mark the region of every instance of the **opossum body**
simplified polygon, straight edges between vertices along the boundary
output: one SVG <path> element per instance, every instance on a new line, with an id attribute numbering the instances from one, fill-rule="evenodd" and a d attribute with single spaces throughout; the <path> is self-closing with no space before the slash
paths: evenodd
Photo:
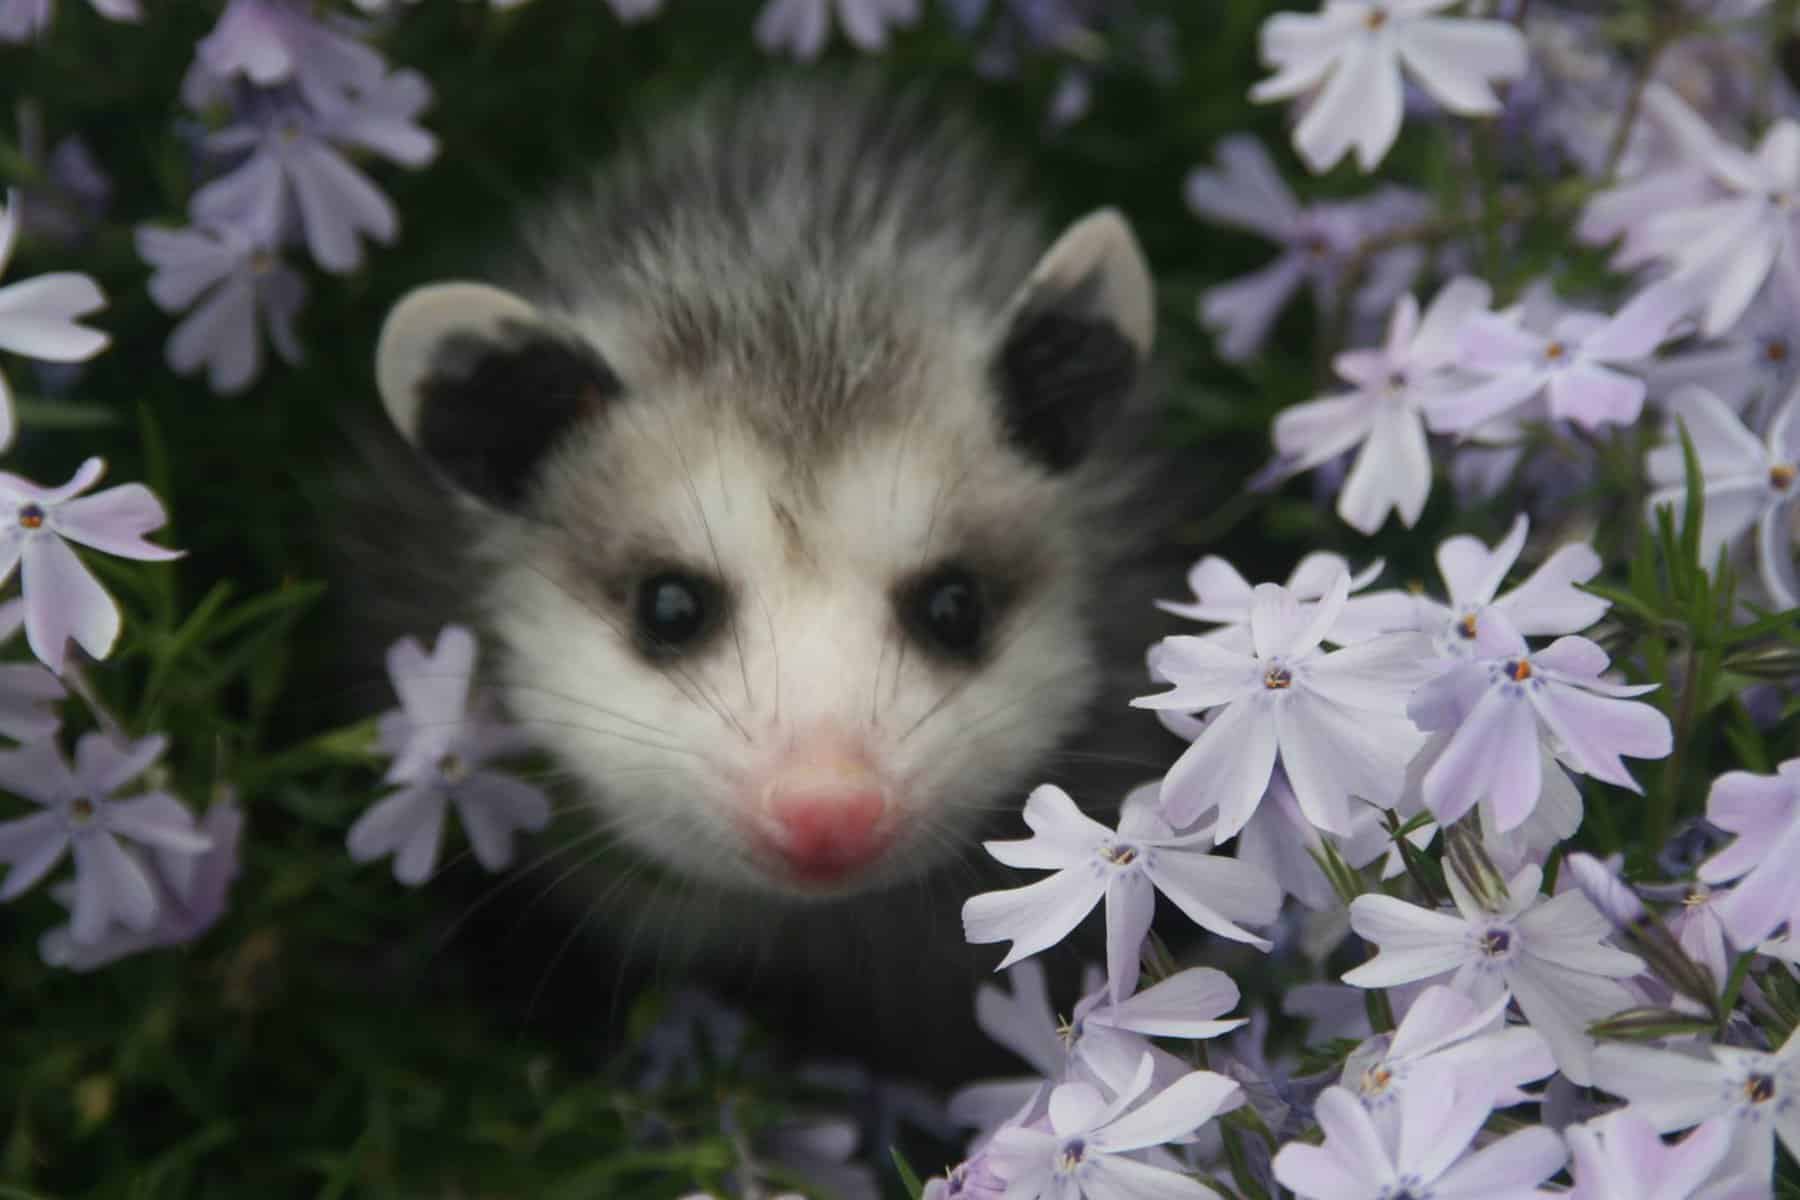
<path id="1" fill-rule="evenodd" d="M 967 851 L 997 808 L 1012 810 L 1083 721 L 1102 684 L 1094 626 L 1111 603 L 1103 589 L 1129 540 L 1118 525 L 1134 464 L 1108 446 L 1153 336 L 1150 279 L 1127 224 L 1110 210 L 1082 219 L 1047 247 L 983 142 L 902 98 L 821 85 L 770 90 L 673 121 L 529 222 L 507 287 L 456 281 L 417 289 L 392 310 L 378 346 L 378 385 L 391 421 L 438 477 L 463 538 L 454 573 L 469 587 L 495 689 L 618 840 L 707 898 L 708 919 L 676 919 L 657 936 L 684 934 L 708 954 L 806 912 L 796 936 L 914 899 L 900 884 Z"/>

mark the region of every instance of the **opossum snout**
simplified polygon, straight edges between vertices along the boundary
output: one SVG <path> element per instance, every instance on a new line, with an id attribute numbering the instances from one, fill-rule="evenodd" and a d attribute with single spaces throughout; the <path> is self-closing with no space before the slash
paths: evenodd
<path id="1" fill-rule="evenodd" d="M 776 868 L 792 882 L 805 886 L 828 886 L 844 883 L 879 860 L 893 839 L 894 825 L 889 793 L 861 745 L 826 733 L 798 741 L 776 766 L 757 796 L 751 825 L 755 839 Z"/>

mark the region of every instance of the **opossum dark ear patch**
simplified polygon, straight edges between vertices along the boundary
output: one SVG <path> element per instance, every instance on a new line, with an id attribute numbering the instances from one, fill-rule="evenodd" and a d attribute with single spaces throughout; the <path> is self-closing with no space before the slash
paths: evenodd
<path id="1" fill-rule="evenodd" d="M 1013 301 L 1010 322 L 993 364 L 1007 436 L 1024 452 L 1057 472 L 1078 464 L 1132 389 L 1154 335 L 1153 293 L 1148 268 L 1127 222 L 1115 211 L 1106 208 L 1078 221 L 1051 247 Z"/>
<path id="2" fill-rule="evenodd" d="M 453 283 L 420 288 L 402 299 L 385 323 L 377 353 L 377 376 L 385 407 L 398 430 L 451 481 L 480 500 L 501 507 L 515 506 L 523 497 L 535 469 L 563 433 L 621 391 L 620 382 L 594 350 L 547 326 L 535 309 L 515 296 L 483 284 Z"/>

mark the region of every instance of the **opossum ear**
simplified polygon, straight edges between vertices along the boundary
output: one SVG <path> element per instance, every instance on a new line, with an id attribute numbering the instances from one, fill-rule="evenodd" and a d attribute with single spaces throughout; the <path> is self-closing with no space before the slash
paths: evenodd
<path id="1" fill-rule="evenodd" d="M 1154 336 L 1154 299 L 1149 269 L 1127 221 L 1114 209 L 1101 209 L 1076 222 L 1049 249 L 1011 303 L 1009 322 L 994 364 L 1008 434 L 1021 449 L 1055 471 L 1078 464 L 1132 388 Z"/>
<path id="2" fill-rule="evenodd" d="M 621 390 L 621 384 L 596 351 L 550 325 L 532 304 L 486 284 L 458 282 L 428 285 L 408 293 L 388 315 L 377 346 L 376 376 L 384 406 L 397 429 L 436 467 L 462 489 L 488 504 L 510 508 L 521 500 L 535 468 L 562 434 Z"/>

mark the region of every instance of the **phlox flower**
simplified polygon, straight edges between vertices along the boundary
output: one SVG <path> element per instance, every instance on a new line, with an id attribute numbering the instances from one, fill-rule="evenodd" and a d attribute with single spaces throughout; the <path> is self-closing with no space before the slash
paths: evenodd
<path id="1" fill-rule="evenodd" d="M 1795 562 L 1795 522 L 1800 513 L 1800 392 L 1790 394 L 1774 415 L 1766 436 L 1758 439 L 1719 397 L 1696 386 L 1679 390 L 1667 403 L 1672 417 L 1679 419 L 1693 444 L 1703 480 L 1704 503 L 1700 541 L 1700 562 L 1709 569 L 1723 549 L 1754 529 L 1761 576 L 1775 608 L 1800 607 L 1800 569 Z M 1651 451 L 1646 466 L 1655 489 L 1645 504 L 1650 513 L 1667 504 L 1680 516 L 1686 495 L 1684 454 L 1678 440 Z"/>
<path id="2" fill-rule="evenodd" d="M 225 395 L 243 390 L 259 376 L 262 363 L 260 324 L 279 356 L 294 365 L 304 358 L 293 324 L 308 294 L 305 279 L 279 259 L 273 242 L 260 242 L 234 225 L 212 229 L 167 230 L 141 225 L 136 232 L 137 253 L 155 269 L 148 286 L 154 302 L 167 313 L 192 308 L 192 312 L 173 330 L 164 353 L 170 368 L 185 375 L 205 367 L 212 390 Z"/>
<path id="3" fill-rule="evenodd" d="M 0 755 L 0 786 L 38 804 L 40 811 L 0 824 L 0 860 L 10 864 L 0 902 L 16 898 L 43 878 L 70 852 L 75 860 L 75 885 L 69 933 L 77 943 L 97 943 L 115 921 L 143 934 L 153 928 L 162 907 L 142 862 L 121 844 L 121 839 L 182 855 L 200 855 L 212 844 L 180 801 L 166 792 L 153 791 L 119 801 L 111 795 L 146 771 L 162 754 L 167 740 L 156 735 L 122 746 L 103 733 L 88 733 L 79 741 L 73 770 L 55 741 L 49 739 Z"/>
<path id="4" fill-rule="evenodd" d="M 1435 911 L 1381 894 L 1360 895 L 1349 907 L 1354 932 L 1381 950 L 1375 959 L 1344 974 L 1344 981 L 1358 987 L 1385 987 L 1454 974 L 1449 985 L 1484 1007 L 1510 991 L 1531 1027 L 1547 1040 L 1559 1069 L 1578 1085 L 1589 1083 L 1592 1045 L 1586 1031 L 1591 1022 L 1632 1006 L 1634 997 L 1618 980 L 1643 971 L 1641 959 L 1604 944 L 1613 926 L 1578 889 L 1547 898 L 1538 893 L 1543 871 L 1534 865 L 1523 868 L 1508 882 L 1508 898 L 1496 912 L 1481 908 L 1452 870 L 1444 875 L 1455 904 L 1454 912 Z"/>
<path id="5" fill-rule="evenodd" d="M 75 362 L 91 359 L 109 344 L 108 335 L 77 323 L 78 319 L 105 307 L 105 297 L 91 277 L 71 271 L 37 276 L 0 287 L 0 350 L 46 361 Z M 5 211 L 0 214 L 0 275 L 4 272 L 19 236 L 21 200 L 17 190 L 7 191 Z M 0 374 L 0 451 L 10 445 L 17 431 L 11 391 L 4 374 Z"/>
<path id="6" fill-rule="evenodd" d="M 1610 603 L 1575 586 L 1593 579 L 1603 568 L 1598 554 L 1586 543 L 1568 543 L 1556 549 L 1527 579 L 1501 596 L 1500 588 L 1518 561 L 1529 534 L 1529 519 L 1522 514 L 1516 516 L 1507 536 L 1491 550 L 1472 535 L 1458 535 L 1440 543 L 1435 558 L 1449 598 L 1442 602 L 1422 591 L 1391 589 L 1351 596 L 1333 633 L 1335 641 L 1358 641 L 1385 632 L 1416 631 L 1431 635 L 1439 655 L 1447 660 L 1463 660 L 1474 656 L 1477 636 L 1489 612 L 1499 612 L 1522 634 L 1533 636 L 1578 633 L 1602 618 Z"/>
<path id="7" fill-rule="evenodd" d="M 1185 193 L 1189 210 L 1210 221 L 1255 233 L 1281 247 L 1282 253 L 1270 264 L 1249 275 L 1209 288 L 1200 295 L 1200 322 L 1218 336 L 1220 357 L 1235 363 L 1249 357 L 1261 345 L 1280 310 L 1303 284 L 1310 284 L 1317 309 L 1330 311 L 1346 266 L 1366 240 L 1408 220 L 1420 219 L 1426 207 L 1415 193 L 1389 186 L 1362 200 L 1300 204 L 1280 176 L 1259 140 L 1248 135 L 1233 135 L 1218 144 L 1218 168 L 1194 168 L 1187 177 Z M 1416 247 L 1398 246 L 1374 256 L 1353 301 L 1359 313 L 1384 313 L 1415 275 L 1422 259 Z"/>
<path id="8" fill-rule="evenodd" d="M 1800 1039 L 1792 1035 L 1776 1052 L 1721 1045 L 1700 1046 L 1690 1053 L 1627 1043 L 1603 1043 L 1593 1054 L 1593 1085 L 1628 1101 L 1625 1112 L 1643 1119 L 1663 1134 L 1715 1121 L 1729 1129 L 1730 1141 L 1725 1170 L 1731 1174 L 1746 1173 L 1767 1181 L 1773 1169 L 1775 1137 L 1792 1153 L 1800 1154 Z"/>
<path id="9" fill-rule="evenodd" d="M 80 972 L 90 971 L 142 951 L 191 943 L 215 925 L 227 907 L 229 888 L 239 872 L 243 813 L 233 799 L 213 803 L 199 823 L 199 833 L 210 841 L 210 848 L 197 854 L 158 847 L 145 865 L 158 900 L 155 922 L 144 931 L 114 925 L 93 942 L 82 942 L 74 936 L 72 923 L 51 928 L 39 940 L 40 955 L 47 964 Z M 72 908 L 79 894 L 79 887 L 62 883 L 51 890 L 52 897 Z"/>
<path id="10" fill-rule="evenodd" d="M 1430 1197 L 1436 1200 L 1509 1200 L 1535 1194 L 1530 1189 L 1559 1171 L 1567 1157 L 1561 1138 L 1542 1126 L 1520 1130 L 1471 1154 L 1469 1150 L 1490 1111 L 1487 1088 L 1440 1076 L 1435 1087 L 1414 1087 L 1401 1097 L 1400 1111 L 1391 1132 L 1384 1132 L 1355 1094 L 1342 1087 L 1327 1088 L 1320 1096 L 1314 1113 L 1326 1138 L 1321 1146 L 1295 1142 L 1283 1146 L 1272 1161 L 1276 1180 L 1302 1200 L 1399 1200 L 1403 1197 Z"/>
<path id="11" fill-rule="evenodd" d="M 22 43 L 40 38 L 49 30 L 53 17 L 55 0 L 0 0 L 0 42 Z M 139 22 L 144 18 L 139 0 L 89 0 L 91 8 L 110 21 Z"/>
<path id="12" fill-rule="evenodd" d="M 1462 329 L 1458 365 L 1485 381 L 1435 399 L 1426 412 L 1433 431 L 1466 433 L 1543 394 L 1552 419 L 1568 419 L 1589 430 L 1608 423 L 1629 424 L 1639 416 L 1647 390 L 1644 380 L 1628 371 L 1664 341 L 1688 304 L 1684 293 L 1668 284 L 1647 287 L 1612 316 L 1581 310 L 1566 311 L 1545 334 L 1529 330 L 1511 315 L 1475 314 Z"/>
<path id="13" fill-rule="evenodd" d="M 1492 84 L 1522 77 L 1528 65 L 1525 37 L 1508 22 L 1431 15 L 1452 6 L 1455 0 L 1328 0 L 1319 14 L 1278 13 L 1267 20 L 1261 30 L 1260 57 L 1276 74 L 1251 88 L 1251 100 L 1264 102 L 1316 92 L 1294 131 L 1294 146 L 1315 174 L 1331 169 L 1353 146 L 1361 170 L 1370 171 L 1380 162 L 1397 138 L 1403 119 L 1402 68 L 1448 111 L 1465 116 L 1492 115 L 1501 109 Z"/>
<path id="14" fill-rule="evenodd" d="M 351 859 L 364 863 L 393 852 L 395 879 L 415 887 L 427 878 L 436 863 L 447 809 L 455 806 L 478 862 L 492 872 L 509 864 L 515 830 L 539 831 L 549 824 L 549 799 L 535 786 L 484 767 L 490 760 L 523 750 L 529 744 L 519 729 L 499 723 L 488 713 L 484 697 L 471 693 L 477 645 L 468 630 L 447 625 L 429 656 L 413 637 L 402 638 L 388 650 L 387 667 L 402 706 L 383 715 L 379 723 L 380 745 L 393 758 L 384 781 L 400 785 L 363 814 L 348 831 L 347 844 Z"/>
<path id="15" fill-rule="evenodd" d="M 1420 634 L 1395 634 L 1326 653 L 1320 644 L 1342 612 L 1348 593 L 1349 579 L 1340 573 L 1329 593 L 1313 606 L 1305 606 L 1287 589 L 1268 583 L 1257 587 L 1251 611 L 1252 652 L 1236 652 L 1197 637 L 1165 638 L 1158 666 L 1175 686 L 1171 691 L 1134 699 L 1133 706 L 1189 712 L 1221 708 L 1168 773 L 1162 792 L 1163 813 L 1176 828 L 1191 825 L 1207 808 L 1218 807 L 1217 836 L 1221 841 L 1236 836 L 1257 809 L 1279 759 L 1306 818 L 1322 830 L 1342 835 L 1351 833 L 1351 797 L 1389 808 L 1397 800 L 1405 764 L 1422 739 L 1400 715 L 1430 656 L 1429 642 Z"/>
<path id="16" fill-rule="evenodd" d="M 1461 330 L 1470 317 L 1486 308 L 1491 292 L 1484 282 L 1461 277 L 1444 286 L 1422 316 L 1415 298 L 1407 294 L 1396 303 L 1382 348 L 1346 352 L 1333 359 L 1334 370 L 1357 390 L 1310 401 L 1279 412 L 1273 427 L 1274 446 L 1293 472 L 1312 469 L 1354 448 L 1361 448 L 1339 495 L 1337 511 L 1345 521 L 1363 533 L 1373 533 L 1393 510 L 1409 528 L 1418 520 L 1430 491 L 1431 467 L 1422 413 L 1453 382 Z"/>
<path id="17" fill-rule="evenodd" d="M 1249 652 L 1252 647 L 1250 624 L 1255 588 L 1230 562 L 1216 555 L 1208 555 L 1199 560 L 1187 573 L 1187 581 L 1194 594 L 1194 602 L 1155 601 L 1157 608 L 1175 615 L 1220 626 L 1199 637 L 1236 651 Z M 1339 574 L 1350 575 L 1349 593 L 1354 595 L 1371 584 L 1385 566 L 1383 560 L 1377 559 L 1361 572 L 1351 574 L 1347 559 L 1328 552 L 1311 552 L 1301 559 L 1284 585 L 1302 604 L 1315 603 L 1324 597 Z M 1346 639 L 1328 635 L 1326 641 L 1341 642 Z"/>
<path id="18" fill-rule="evenodd" d="M 1327 835 L 1320 832 L 1303 811 L 1281 766 L 1275 767 L 1266 793 L 1238 836 L 1237 858 L 1272 877 L 1284 892 L 1315 912 L 1326 912 L 1341 908 L 1341 902 L 1319 863 Z M 1392 843 L 1381 818 L 1381 809 L 1362 804 L 1351 809 L 1349 834 L 1331 838 L 1332 845 L 1349 866 L 1360 869 L 1389 852 Z M 1407 835 L 1417 846 L 1428 844 L 1431 834 L 1427 831 L 1422 841 L 1418 833 Z"/>
<path id="19" fill-rule="evenodd" d="M 1646 375 L 1653 397 L 1675 397 L 1685 386 L 1696 386 L 1717 395 L 1752 424 L 1787 400 L 1800 378 L 1800 297 L 1786 273 L 1775 272 L 1739 321 L 1719 337 L 1658 359 Z"/>
<path id="20" fill-rule="evenodd" d="M 1659 710 L 1631 699 L 1659 686 L 1611 684 L 1601 678 L 1611 661 L 1595 642 L 1569 635 L 1534 653 L 1502 614 L 1490 613 L 1476 639 L 1476 656 L 1452 667 L 1414 692 L 1407 709 L 1422 730 L 1455 732 L 1423 780 L 1423 800 L 1441 823 L 1454 821 L 1481 800 L 1492 800 L 1497 828 L 1503 832 L 1521 824 L 1534 810 L 1543 788 L 1542 741 L 1550 737 L 1557 758 L 1570 769 L 1641 793 L 1621 757 L 1660 758 L 1669 755 L 1673 744 L 1671 722 Z"/>
<path id="21" fill-rule="evenodd" d="M 0 735 L 25 743 L 37 741 L 53 735 L 60 726 L 60 717 L 48 707 L 65 697 L 67 693 L 55 675 L 38 663 L 0 665 Z M 16 598 L 0 605 L 0 644 L 9 640 L 24 626 L 25 606 L 23 599 Z"/>
<path id="22" fill-rule="evenodd" d="M 267 88 L 293 82 L 314 108 L 328 108 L 376 85 L 387 69 L 380 54 L 343 30 L 313 17 L 309 6 L 290 0 L 230 0 L 211 32 L 196 46 L 196 67 L 214 79 L 226 81 L 239 74 L 258 87 Z"/>
<path id="23" fill-rule="evenodd" d="M 786 53 L 797 59 L 810 60 L 819 57 L 829 34 L 834 8 L 846 38 L 862 51 L 874 53 L 885 48 L 889 29 L 914 25 L 920 17 L 920 0 L 768 0 L 756 19 L 754 34 L 757 44 L 768 53 Z"/>
<path id="24" fill-rule="evenodd" d="M 1123 805 L 1117 832 L 1082 813 L 1065 791 L 1043 784 L 1028 796 L 1023 815 L 1034 836 L 1021 841 L 986 841 L 987 852 L 1010 867 L 1053 870 L 1053 875 L 1021 888 L 978 895 L 964 903 L 962 917 L 966 939 L 975 945 L 1008 940 L 1012 945 L 1000 969 L 1058 943 L 1104 898 L 1106 905 L 1108 979 L 1113 1002 L 1121 1001 L 1136 988 L 1139 951 L 1152 921 L 1158 890 L 1198 925 L 1222 937 L 1268 949 L 1271 943 L 1240 926 L 1273 923 L 1280 909 L 1281 893 L 1272 880 L 1236 860 L 1209 853 L 1214 838 L 1210 827 L 1178 836 L 1147 800 Z"/>
<path id="25" fill-rule="evenodd" d="M 1523 1026 L 1506 1026 L 1504 1018 L 1509 999 L 1505 994 L 1483 1007 L 1452 988 L 1434 984 L 1420 994 L 1393 1032 L 1377 1035 L 1363 1042 L 1346 1059 L 1341 1083 L 1361 1097 L 1384 1133 L 1394 1137 L 1406 1093 L 1414 1086 L 1433 1087 L 1448 1077 L 1461 1089 L 1490 1091 L 1489 1107 L 1507 1107 L 1536 1099 L 1521 1089 L 1522 1085 L 1551 1075 L 1557 1068 L 1542 1034 Z"/>
<path id="26" fill-rule="evenodd" d="M 1743 1173 L 1720 1179 L 1719 1168 L 1726 1167 L 1731 1131 L 1724 1121 L 1710 1121 L 1676 1143 L 1665 1143 L 1652 1124 L 1628 1109 L 1564 1130 L 1571 1154 L 1574 1186 L 1568 1194 L 1570 1200 L 1767 1200 L 1771 1193 L 1770 1180 Z"/>
<path id="27" fill-rule="evenodd" d="M 63 486 L 46 488 L 6 472 L 0 472 L 0 584 L 19 568 L 28 644 L 41 662 L 60 675 L 70 638 L 96 660 L 108 656 L 121 630 L 121 615 L 111 596 L 67 544 L 73 542 L 112 555 L 145 561 L 167 561 L 184 553 L 149 544 L 142 536 L 166 523 L 166 514 L 158 498 L 140 483 L 124 484 L 84 497 L 105 471 L 103 459 L 89 458 Z"/>
<path id="28" fill-rule="evenodd" d="M 1482 796 L 1476 807 L 1482 847 L 1502 874 L 1512 874 L 1528 863 L 1543 865 L 1552 851 L 1578 830 L 1584 817 L 1581 795 L 1568 771 L 1558 760 L 1547 741 L 1539 747 L 1540 787 L 1536 804 L 1524 820 L 1509 824 L 1503 819 L 1501 804 L 1492 791 Z M 1431 812 L 1424 799 L 1424 781 L 1449 746 L 1455 730 L 1433 732 L 1407 767 L 1405 786 L 1395 814 L 1406 820 Z M 1413 835 L 1414 845 L 1427 846 L 1440 829 L 1437 821 L 1429 821 Z M 1399 873 L 1391 868 L 1383 877 Z"/>
<path id="29" fill-rule="evenodd" d="M 1735 770 L 1722 775 L 1711 785 L 1706 812 L 1708 821 L 1736 837 L 1732 843 L 1702 863 L 1696 872 L 1703 883 L 1715 885 L 1738 879 L 1736 887 L 1713 908 L 1736 947 L 1754 947 L 1786 924 L 1790 936 L 1800 932 L 1800 873 L 1794 866 L 1800 859 L 1800 761 L 1799 757 L 1782 762 L 1774 776 Z"/>
<path id="30" fill-rule="evenodd" d="M 1217 1194 L 1199 1181 L 1130 1157 L 1132 1153 L 1186 1136 L 1209 1121 L 1241 1095 L 1238 1083 L 1209 1071 L 1193 1071 L 1147 1098 L 1154 1068 L 1148 1054 L 1141 1059 L 1130 1085 L 1111 1102 L 1094 1086 L 1076 1081 L 1053 1089 L 1048 1104 L 1048 1129 L 1011 1126 L 997 1133 L 987 1149 L 987 1169 L 1006 1182 L 1008 1200 L 1111 1200 L 1115 1197 L 1151 1196 L 1163 1200 L 1204 1200 Z"/>

